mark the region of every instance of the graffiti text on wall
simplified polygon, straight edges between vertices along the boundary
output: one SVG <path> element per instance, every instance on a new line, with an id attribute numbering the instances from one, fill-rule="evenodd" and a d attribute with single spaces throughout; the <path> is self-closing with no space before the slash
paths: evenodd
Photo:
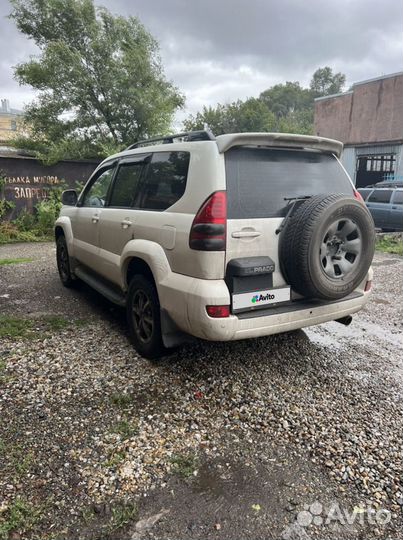
<path id="1" fill-rule="evenodd" d="M 56 176 L 10 176 L 5 178 L 5 183 L 10 186 L 14 193 L 13 194 L 15 199 L 40 199 L 47 198 L 49 189 L 49 187 L 44 187 L 44 185 L 49 186 L 59 185 L 62 181 Z"/>

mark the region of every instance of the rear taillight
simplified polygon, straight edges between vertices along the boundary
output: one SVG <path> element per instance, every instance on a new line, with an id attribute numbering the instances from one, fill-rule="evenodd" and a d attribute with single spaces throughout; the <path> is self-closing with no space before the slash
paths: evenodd
<path id="1" fill-rule="evenodd" d="M 364 203 L 364 200 L 361 194 L 355 189 L 354 190 L 354 198 L 360 202 Z"/>
<path id="2" fill-rule="evenodd" d="M 230 306 L 228 305 L 208 305 L 210 306 L 206 306 L 206 310 L 209 316 L 213 318 L 226 318 L 230 316 Z"/>
<path id="3" fill-rule="evenodd" d="M 195 216 L 190 232 L 189 243 L 191 249 L 206 251 L 220 251 L 225 250 L 226 238 L 227 204 L 225 191 L 217 191 L 212 194 L 203 204 Z"/>

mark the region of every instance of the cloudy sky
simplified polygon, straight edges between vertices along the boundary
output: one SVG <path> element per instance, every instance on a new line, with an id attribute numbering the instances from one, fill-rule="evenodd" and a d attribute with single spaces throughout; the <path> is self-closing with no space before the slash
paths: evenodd
<path id="1" fill-rule="evenodd" d="M 403 70 L 403 2 L 398 0 L 172 0 L 100 0 L 99 4 L 107 6 L 113 13 L 137 15 L 159 41 L 166 74 L 186 96 L 186 110 L 181 116 L 196 112 L 204 105 L 212 105 L 256 95 L 273 84 L 297 80 L 307 85 L 313 72 L 319 67 L 327 65 L 346 74 L 347 84 Z M 20 108 L 34 96 L 28 87 L 20 87 L 13 79 L 12 66 L 36 52 L 31 43 L 21 36 L 6 17 L 10 10 L 9 0 L 0 0 L 0 97 L 9 99 L 12 106 Z"/>

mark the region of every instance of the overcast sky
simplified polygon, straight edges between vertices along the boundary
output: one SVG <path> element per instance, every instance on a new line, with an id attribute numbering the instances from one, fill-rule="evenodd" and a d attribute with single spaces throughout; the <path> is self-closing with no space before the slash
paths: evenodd
<path id="1" fill-rule="evenodd" d="M 204 105 L 212 105 L 256 95 L 271 85 L 289 80 L 308 85 L 311 75 L 317 68 L 327 65 L 346 74 L 347 84 L 403 70 L 403 1 L 396 0 L 100 0 L 99 4 L 107 6 L 113 13 L 137 15 L 159 41 L 166 74 L 186 96 L 186 110 L 180 117 L 196 112 Z M 20 108 L 34 96 L 29 87 L 20 87 L 13 79 L 12 66 L 28 57 L 34 50 L 30 42 L 15 29 L 13 23 L 6 18 L 10 10 L 9 0 L 0 0 L 0 97 L 9 99 L 12 107 Z"/>

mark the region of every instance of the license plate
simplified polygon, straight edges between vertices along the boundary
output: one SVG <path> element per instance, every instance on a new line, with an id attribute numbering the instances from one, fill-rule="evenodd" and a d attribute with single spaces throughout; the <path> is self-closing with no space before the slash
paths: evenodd
<path id="1" fill-rule="evenodd" d="M 232 298 L 233 306 L 233 310 L 248 309 L 252 309 L 288 301 L 290 300 L 290 287 L 286 287 L 280 288 L 237 294 L 234 294 Z"/>

